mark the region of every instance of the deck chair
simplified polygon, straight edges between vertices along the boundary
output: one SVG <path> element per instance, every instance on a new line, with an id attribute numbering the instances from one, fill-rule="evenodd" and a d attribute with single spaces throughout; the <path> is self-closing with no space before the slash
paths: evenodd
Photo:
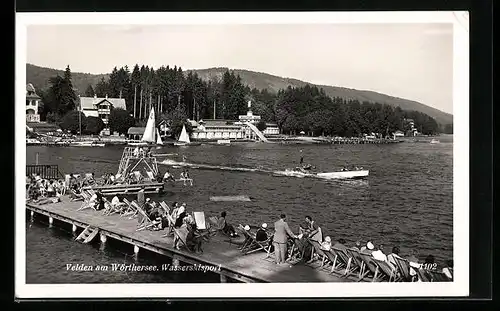
<path id="1" fill-rule="evenodd" d="M 127 208 L 122 212 L 121 216 L 129 216 L 129 219 L 131 219 L 136 216 L 136 215 L 138 212 L 134 205 L 125 198 L 124 197 L 123 201 L 127 206 Z"/>
<path id="2" fill-rule="evenodd" d="M 427 270 L 427 272 L 431 279 L 431 282 L 451 282 L 452 280 L 448 278 L 448 276 L 444 273 L 443 272 Z"/>
<path id="3" fill-rule="evenodd" d="M 365 267 L 371 271 L 369 272 L 373 273 L 372 283 L 373 282 L 383 281 L 385 275 L 381 272 L 379 267 L 376 263 L 374 258 L 371 255 L 360 252 L 360 255 L 363 260 L 365 264 Z"/>
<path id="4" fill-rule="evenodd" d="M 95 209 L 95 203 L 96 197 L 93 193 L 92 195 L 88 190 L 82 190 L 81 194 L 84 200 L 84 201 L 80 207 L 77 211 L 80 211 L 88 208 L 92 208 Z"/>
<path id="5" fill-rule="evenodd" d="M 345 250 L 347 251 L 346 252 L 352 259 L 352 264 L 353 264 L 357 267 L 358 273 L 358 281 L 362 280 L 370 273 L 369 269 L 365 271 L 365 265 L 363 260 L 361 257 L 359 249 L 355 248 L 349 248 Z"/>
<path id="6" fill-rule="evenodd" d="M 161 208 L 163 208 L 164 211 L 168 214 L 170 214 L 170 209 L 168 205 L 163 201 L 162 200 L 159 204 Z"/>
<path id="7" fill-rule="evenodd" d="M 336 256 L 337 254 L 337 260 L 341 260 L 341 266 L 345 267 L 343 274 L 344 277 L 347 277 L 359 270 L 357 270 L 362 268 L 358 265 L 356 263 L 353 259 L 347 252 L 345 249 L 340 249 L 332 246 L 330 251 L 332 251 Z"/>
<path id="8" fill-rule="evenodd" d="M 315 268 L 317 268 L 322 269 L 328 257 L 323 249 L 321 249 L 321 244 L 317 241 L 312 239 L 308 239 L 308 241 L 311 245 L 312 246 L 311 255 L 311 263 L 314 262 L 314 256 L 315 252 L 319 257 L 319 260 L 317 261 L 321 260 L 321 262 L 319 266 Z"/>
<path id="9" fill-rule="evenodd" d="M 168 236 L 173 233 L 174 226 L 175 222 L 175 220 L 170 213 L 167 213 L 166 215 L 168 222 L 167 232 L 162 236 L 164 237 Z"/>
<path id="10" fill-rule="evenodd" d="M 206 221 L 204 212 L 193 212 L 193 218 L 195 222 L 196 228 L 196 235 L 205 239 L 205 240 L 209 240 L 211 235 L 215 235 L 216 233 L 211 232 L 209 229 L 209 225 Z"/>
<path id="11" fill-rule="evenodd" d="M 430 275 L 428 270 L 421 268 L 417 269 L 415 269 L 417 274 L 418 279 L 422 282 L 431 282 L 432 280 L 432 279 L 431 275 Z"/>
<path id="12" fill-rule="evenodd" d="M 138 229 L 137 227 L 136 231 L 140 231 L 145 229 L 152 228 L 153 228 L 160 223 L 159 222 L 150 218 L 146 211 L 134 201 L 130 203 L 135 207 L 139 214 L 143 217 L 142 221 L 138 224 Z"/>
<path id="13" fill-rule="evenodd" d="M 177 240 L 181 242 L 182 246 L 184 246 L 188 251 L 193 252 L 195 251 L 189 247 L 187 242 L 186 239 L 187 235 L 186 237 L 183 233 L 182 234 L 178 228 L 173 228 L 173 231 L 174 235 L 177 239 Z"/>
<path id="14" fill-rule="evenodd" d="M 402 279 L 398 272 L 396 268 L 392 267 L 390 264 L 385 261 L 381 261 L 374 258 L 373 262 L 377 265 L 379 269 L 378 270 L 381 275 L 381 277 L 379 277 L 383 280 L 387 278 L 389 282 L 398 282 L 402 280 Z"/>
<path id="15" fill-rule="evenodd" d="M 410 273 L 410 266 L 409 261 L 403 258 L 394 256 L 397 268 L 401 276 L 402 280 L 403 281 L 408 282 L 412 282 L 413 278 Z"/>

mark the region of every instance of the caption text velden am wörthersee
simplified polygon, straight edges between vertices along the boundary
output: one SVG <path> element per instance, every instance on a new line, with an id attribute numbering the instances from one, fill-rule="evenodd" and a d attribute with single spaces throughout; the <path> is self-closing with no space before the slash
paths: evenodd
<path id="1" fill-rule="evenodd" d="M 123 263 L 114 263 L 110 264 L 100 265 L 76 264 L 66 264 L 66 271 L 80 271 L 84 272 L 101 271 L 131 272 L 194 272 L 220 272 L 222 266 L 206 265 L 199 264 L 187 265 L 175 265 L 171 264 L 153 265 L 121 264 Z"/>

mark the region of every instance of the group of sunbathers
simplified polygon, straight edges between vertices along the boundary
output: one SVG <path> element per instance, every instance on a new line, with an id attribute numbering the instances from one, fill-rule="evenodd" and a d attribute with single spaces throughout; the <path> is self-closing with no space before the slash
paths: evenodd
<path id="1" fill-rule="evenodd" d="M 140 147 L 142 148 L 136 147 L 133 152 L 134 157 L 138 158 L 145 157 L 151 157 L 152 155 L 151 147 Z"/>
<path id="2" fill-rule="evenodd" d="M 61 179 L 49 179 L 41 178 L 38 174 L 33 174 L 30 176 L 26 176 L 26 193 L 27 197 L 26 199 L 35 203 L 42 204 L 60 201 L 60 196 L 65 194 L 66 188 L 65 181 Z"/>

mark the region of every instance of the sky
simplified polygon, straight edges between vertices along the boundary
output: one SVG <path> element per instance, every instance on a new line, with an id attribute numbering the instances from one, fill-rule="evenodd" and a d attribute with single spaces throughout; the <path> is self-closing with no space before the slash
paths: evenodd
<path id="1" fill-rule="evenodd" d="M 128 65 L 130 69 L 137 63 L 157 68 L 163 65 L 180 66 L 184 69 L 199 69 L 215 67 L 225 67 L 263 72 L 283 77 L 294 78 L 311 83 L 374 91 L 393 96 L 417 101 L 448 113 L 453 112 L 453 25 L 449 23 L 420 23 L 410 24 L 379 23 L 375 24 L 302 24 L 152 25 L 31 25 L 27 27 L 27 63 L 63 70 L 68 64 L 73 72 L 98 73 L 109 73 L 113 68 Z"/>

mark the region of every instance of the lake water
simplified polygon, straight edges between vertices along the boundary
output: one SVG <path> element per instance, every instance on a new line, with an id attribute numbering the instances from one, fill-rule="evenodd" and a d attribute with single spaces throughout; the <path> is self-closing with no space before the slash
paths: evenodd
<path id="1" fill-rule="evenodd" d="M 214 167 L 214 169 L 189 169 L 194 182 L 193 186 L 166 184 L 166 191 L 160 198 L 170 204 L 174 201 L 187 203 L 188 211 L 205 211 L 207 217 L 227 210 L 229 222 L 256 225 L 275 222 L 281 213 L 286 213 L 292 229 L 297 233 L 299 225 L 308 214 L 322 227 L 324 236 L 328 235 L 335 239 L 344 238 L 350 246 L 357 240 L 364 242 L 371 240 L 377 245 L 382 244 L 387 254 L 394 245 L 400 246 L 403 257 L 415 250 L 422 261 L 428 254 L 434 255 L 439 266 L 453 257 L 453 136 L 439 136 L 441 143 L 411 142 L 383 145 L 289 145 L 253 143 L 234 144 L 230 146 L 208 145 L 181 147 L 165 147 L 155 152 L 164 154 L 175 153 L 179 155 L 160 158 L 173 162 L 181 161 L 184 154 L 186 162 Z M 199 273 L 185 274 L 133 272 L 121 273 L 112 272 L 99 274 L 66 271 L 65 265 L 70 260 L 92 264 L 130 263 L 139 262 L 161 263 L 169 259 L 148 254 L 135 259 L 131 249 L 118 245 L 100 248 L 99 243 L 87 245 L 74 242 L 70 229 L 49 228 L 45 220 L 30 222 L 28 216 L 26 232 L 27 260 L 26 283 L 105 283 L 136 282 L 144 283 L 161 282 L 218 282 L 216 275 Z M 79 173 L 94 172 L 98 177 L 105 172 L 116 173 L 124 146 L 97 148 L 75 147 L 28 147 L 27 149 L 27 164 L 34 164 L 37 152 L 40 164 L 58 164 L 62 173 Z M 304 162 L 315 165 L 318 171 L 334 171 L 345 165 L 355 165 L 371 170 L 367 180 L 333 181 L 311 178 L 279 177 L 271 173 L 295 167 L 300 157 L 299 150 L 303 150 Z M 251 198 L 251 202 L 210 202 L 210 196 L 246 195 Z M 168 169 L 178 176 L 181 169 L 159 164 L 161 173 Z M 256 169 L 252 171 L 231 170 L 226 167 Z"/>

